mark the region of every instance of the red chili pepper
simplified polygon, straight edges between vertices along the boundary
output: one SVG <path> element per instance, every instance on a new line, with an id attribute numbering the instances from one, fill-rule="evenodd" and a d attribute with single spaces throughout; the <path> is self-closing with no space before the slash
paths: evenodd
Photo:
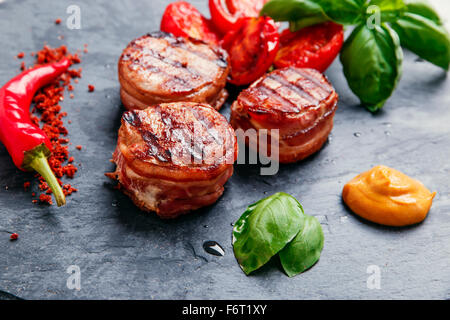
<path id="1" fill-rule="evenodd" d="M 209 6 L 212 20 L 217 28 L 224 34 L 233 29 L 238 22 L 239 18 L 254 17 L 258 17 L 260 12 L 264 5 L 268 0 L 209 0 Z"/>
<path id="2" fill-rule="evenodd" d="M 71 64 L 69 59 L 65 58 L 58 62 L 41 66 L 25 71 L 11 80 L 0 89 L 0 140 L 5 145 L 13 160 L 15 165 L 20 169 L 24 171 L 30 171 L 35 170 L 45 179 L 52 190 L 59 207 L 65 204 L 65 197 L 61 187 L 50 167 L 46 157 L 50 156 L 52 149 L 52 145 L 46 134 L 32 122 L 30 115 L 29 108 L 33 97 L 38 89 L 48 84 L 68 69 Z"/>
<path id="3" fill-rule="evenodd" d="M 207 19 L 192 5 L 183 1 L 175 2 L 168 5 L 161 20 L 161 31 L 171 33 L 177 37 L 189 37 L 209 43 L 217 45 L 220 40 L 220 37 L 211 21 Z"/>
<path id="4" fill-rule="evenodd" d="M 224 38 L 221 44 L 224 49 L 229 53 L 231 64 L 231 72 L 228 79 L 229 82 L 236 85 L 246 85 L 251 83 L 261 77 L 269 68 L 272 64 L 279 47 L 279 34 L 275 22 L 269 17 L 261 17 L 257 18 L 241 18 L 235 29 L 229 32 Z"/>
<path id="5" fill-rule="evenodd" d="M 323 72 L 328 68 L 338 55 L 342 47 L 344 39 L 343 26 L 330 22 L 325 23 L 303 28 L 296 32 L 292 32 L 289 30 L 284 30 L 280 36 L 281 47 L 276 56 L 274 63 L 277 68 L 281 68 L 291 66 L 302 68 L 312 68 L 317 70 Z"/>
<path id="6" fill-rule="evenodd" d="M 17 240 L 19 236 L 17 233 L 12 233 L 10 236 L 10 240 Z"/>

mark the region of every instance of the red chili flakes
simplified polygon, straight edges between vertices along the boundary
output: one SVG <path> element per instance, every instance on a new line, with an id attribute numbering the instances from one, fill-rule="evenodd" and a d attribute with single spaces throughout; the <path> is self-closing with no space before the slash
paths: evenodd
<path id="1" fill-rule="evenodd" d="M 24 188 L 24 190 L 28 190 L 30 187 L 31 183 L 29 182 L 25 182 L 23 186 Z"/>
<path id="2" fill-rule="evenodd" d="M 51 204 L 49 205 L 53 204 L 52 197 L 49 195 L 45 194 L 41 194 L 39 197 L 39 201 L 42 203 L 47 204 Z"/>
<path id="3" fill-rule="evenodd" d="M 17 58 L 20 59 L 24 58 L 25 54 L 24 52 L 21 52 L 17 54 Z"/>
<path id="4" fill-rule="evenodd" d="M 78 145 L 77 144 L 76 149 L 81 150 L 82 150 L 82 146 L 80 145 Z"/>
<path id="5" fill-rule="evenodd" d="M 33 109 L 31 118 L 33 123 L 40 125 L 42 129 L 50 139 L 53 148 L 52 153 L 48 160 L 50 166 L 63 190 L 66 196 L 78 191 L 69 184 L 63 184 L 61 179 L 65 177 L 69 178 L 73 178 L 78 169 L 72 164 L 74 157 L 70 157 L 67 144 L 71 141 L 67 138 L 68 131 L 64 125 L 63 118 L 67 116 L 67 112 L 63 112 L 59 103 L 64 100 L 64 92 L 66 88 L 70 91 L 74 89 L 71 83 L 81 77 L 82 68 L 77 69 L 70 69 L 50 84 L 38 91 L 32 100 L 35 104 Z M 66 57 L 71 61 L 72 65 L 80 63 L 81 60 L 78 54 L 71 54 L 64 45 L 57 48 L 52 48 L 46 45 L 43 49 L 35 53 L 36 60 L 35 66 L 59 61 L 61 58 Z M 40 175 L 36 175 L 39 180 L 39 190 L 43 192 L 39 196 L 39 200 L 33 200 L 33 203 L 43 203 L 52 204 L 51 190 L 46 182 Z M 60 22 L 58 18 L 54 23 L 59 24 Z"/>
<path id="6" fill-rule="evenodd" d="M 62 20 L 59 18 L 58 17 L 55 21 L 56 26 L 57 25 L 61 24 Z"/>
<path id="7" fill-rule="evenodd" d="M 12 233 L 10 236 L 10 240 L 12 240 L 13 241 L 18 239 L 19 235 L 16 233 Z"/>
<path id="8" fill-rule="evenodd" d="M 63 187 L 63 192 L 65 196 L 70 195 L 74 192 L 75 192 L 79 191 L 75 188 L 74 188 L 69 184 L 65 184 Z"/>
<path id="9" fill-rule="evenodd" d="M 68 165 L 62 168 L 65 175 L 70 178 L 73 178 L 74 174 L 77 172 L 78 168 L 71 164 L 68 164 Z"/>
<path id="10" fill-rule="evenodd" d="M 26 67 L 25 62 L 22 61 L 20 66 L 20 70 L 23 71 L 27 68 Z"/>
<path id="11" fill-rule="evenodd" d="M 93 92 L 95 90 L 95 86 L 91 84 L 88 85 L 88 90 L 89 92 Z"/>

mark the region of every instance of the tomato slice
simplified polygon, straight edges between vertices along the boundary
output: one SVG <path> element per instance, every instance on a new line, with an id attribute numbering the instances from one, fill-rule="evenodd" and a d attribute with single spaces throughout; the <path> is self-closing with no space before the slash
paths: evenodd
<path id="1" fill-rule="evenodd" d="M 280 37 L 281 47 L 276 56 L 274 63 L 277 68 L 281 68 L 289 66 L 293 66 L 301 68 L 312 68 L 317 70 L 323 72 L 331 65 L 341 50 L 344 40 L 344 33 L 341 25 L 330 22 L 324 23 L 304 28 L 296 32 L 292 32 L 289 30 L 284 30 Z"/>
<path id="2" fill-rule="evenodd" d="M 231 64 L 231 72 L 228 79 L 229 82 L 236 85 L 246 85 L 251 83 L 261 77 L 269 68 L 273 62 L 279 47 L 279 34 L 275 22 L 269 17 L 261 17 L 257 18 L 241 18 L 236 25 L 234 29 L 227 33 L 221 43 L 222 47 L 229 53 Z"/>
<path id="3" fill-rule="evenodd" d="M 224 34 L 233 29 L 237 23 L 240 18 L 249 17 L 258 17 L 261 10 L 266 2 L 270 0 L 209 0 L 209 6 L 211 14 L 212 20 L 217 28 L 219 30 Z"/>
<path id="4" fill-rule="evenodd" d="M 220 40 L 219 32 L 215 28 L 211 20 L 207 19 L 191 4 L 183 1 L 180 1 L 169 4 L 166 8 L 161 21 L 161 31 L 167 32 L 179 37 L 190 37 L 196 39 L 205 41 L 205 42 L 217 45 Z"/>

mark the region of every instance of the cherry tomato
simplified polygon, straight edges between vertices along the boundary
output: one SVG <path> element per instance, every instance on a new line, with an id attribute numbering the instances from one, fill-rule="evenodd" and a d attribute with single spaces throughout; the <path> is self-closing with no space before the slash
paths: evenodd
<path id="1" fill-rule="evenodd" d="M 301 68 L 312 68 L 317 70 L 323 72 L 330 66 L 339 53 L 342 47 L 344 39 L 343 26 L 330 22 L 324 23 L 304 28 L 296 32 L 292 32 L 289 30 L 284 30 L 280 37 L 280 41 L 281 47 L 276 56 L 274 63 L 277 68 L 281 68 L 289 66 L 293 66 Z"/>
<path id="2" fill-rule="evenodd" d="M 279 47 L 279 34 L 275 23 L 270 17 L 261 17 L 257 18 L 241 18 L 235 28 L 235 29 L 226 34 L 221 43 L 222 47 L 229 53 L 231 64 L 231 72 L 228 79 L 229 82 L 236 85 L 246 85 L 251 83 L 261 77 L 269 68 L 272 64 Z"/>
<path id="3" fill-rule="evenodd" d="M 178 37 L 190 37 L 196 39 L 205 41 L 205 42 L 217 45 L 220 41 L 220 37 L 212 22 L 204 17 L 193 5 L 183 1 L 180 1 L 169 4 L 166 9 L 162 18 L 160 31 L 168 32 Z"/>
<path id="4" fill-rule="evenodd" d="M 211 14 L 212 20 L 217 28 L 224 34 L 233 29 L 237 23 L 240 18 L 249 17 L 258 17 L 261 10 L 266 2 L 270 0 L 209 0 L 209 6 Z"/>

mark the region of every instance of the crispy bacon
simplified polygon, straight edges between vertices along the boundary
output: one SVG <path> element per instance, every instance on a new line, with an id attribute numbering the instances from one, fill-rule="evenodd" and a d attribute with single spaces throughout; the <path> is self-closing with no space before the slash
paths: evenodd
<path id="1" fill-rule="evenodd" d="M 119 131 L 118 143 L 113 159 L 117 166 L 115 172 L 106 175 L 118 180 L 123 191 L 143 210 L 154 211 L 163 218 L 173 218 L 179 215 L 214 203 L 223 193 L 224 185 L 233 173 L 233 164 L 237 158 L 237 144 L 233 129 L 222 115 L 208 105 L 189 102 L 162 104 L 142 110 L 134 110 L 125 112 L 122 118 L 122 125 Z"/>
<path id="2" fill-rule="evenodd" d="M 267 148 L 270 155 L 270 142 L 279 144 L 279 153 L 270 156 L 278 158 L 281 163 L 287 163 L 301 160 L 318 151 L 323 145 L 332 129 L 334 115 L 337 108 L 338 95 L 324 75 L 314 69 L 300 69 L 292 67 L 276 70 L 262 77 L 239 95 L 238 99 L 233 104 L 231 110 L 231 124 L 236 129 L 240 128 L 244 130 L 253 129 L 268 129 L 270 134 L 270 129 L 279 129 L 279 135 L 270 139 Z M 265 148 L 258 144 L 258 140 L 247 141 L 250 147 L 257 148 Z"/>
<path id="3" fill-rule="evenodd" d="M 121 98 L 123 103 L 128 110 L 137 109 L 144 109 L 149 106 L 161 103 L 184 101 L 207 103 L 211 105 L 217 110 L 223 105 L 228 95 L 225 86 L 230 67 L 228 62 L 229 58 L 225 51 L 217 47 L 192 39 L 176 38 L 170 34 L 162 32 L 155 32 L 144 36 L 132 41 L 123 52 L 120 58 L 118 68 L 121 87 Z"/>

